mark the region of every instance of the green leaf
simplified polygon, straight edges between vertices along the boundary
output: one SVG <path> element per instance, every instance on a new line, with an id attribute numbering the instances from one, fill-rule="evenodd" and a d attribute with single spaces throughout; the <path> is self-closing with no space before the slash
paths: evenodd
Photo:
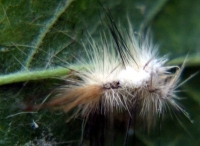
<path id="1" fill-rule="evenodd" d="M 27 103 L 33 104 L 37 101 L 39 103 L 46 98 L 53 89 L 63 83 L 54 79 L 68 74 L 68 63 L 76 63 L 76 58 L 84 56 L 83 42 L 86 46 L 88 42 L 88 34 L 98 42 L 100 38 L 100 35 L 103 30 L 102 25 L 106 20 L 106 16 L 104 11 L 97 0 L 33 0 L 29 1 L 25 0 L 0 0 L 0 94 L 0 145 L 30 145 L 36 141 L 43 144 L 52 143 L 59 143 L 63 142 L 63 145 L 79 142 L 81 135 L 82 128 L 81 126 L 82 120 L 78 119 L 66 124 L 67 115 L 60 113 L 55 113 L 50 111 L 28 112 L 22 111 Z M 200 16 L 199 1 L 195 0 L 191 2 L 184 0 L 169 1 L 165 0 L 134 0 L 130 1 L 116 0 L 100 1 L 105 8 L 109 9 L 116 23 L 123 27 L 127 26 L 127 17 L 128 17 L 135 31 L 151 29 L 154 36 L 154 42 L 160 46 L 159 51 L 159 56 L 169 54 L 170 64 L 181 65 L 188 53 L 188 62 L 181 78 L 182 81 L 199 70 L 200 62 L 199 53 L 200 39 L 200 20 L 197 18 Z M 139 145 L 199 145 L 200 117 L 199 113 L 200 111 L 200 91 L 198 86 L 200 75 L 198 74 L 182 86 L 181 90 L 185 90 L 178 96 L 186 98 L 180 101 L 181 105 L 189 112 L 194 123 L 183 117 L 172 120 L 169 113 L 166 113 L 161 123 L 161 130 L 159 124 L 155 125 L 155 129 L 149 134 L 142 132 L 145 126 L 136 128 L 136 143 Z M 120 128 L 116 128 L 115 132 L 117 136 L 114 140 L 114 145 L 122 145 L 125 135 Z M 133 136 L 129 135 L 128 146 L 133 144 Z M 39 125 L 38 129 L 34 126 L 35 123 Z M 123 128 L 123 125 L 118 126 Z"/>

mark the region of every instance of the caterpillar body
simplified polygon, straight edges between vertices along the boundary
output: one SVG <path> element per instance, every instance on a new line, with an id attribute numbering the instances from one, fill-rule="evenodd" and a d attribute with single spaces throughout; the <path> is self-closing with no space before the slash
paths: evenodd
<path id="1" fill-rule="evenodd" d="M 174 66 L 167 66 L 166 63 L 168 60 L 166 56 L 160 58 L 157 53 L 158 47 L 153 44 L 150 35 L 135 34 L 130 25 L 128 31 L 123 31 L 117 27 L 109 13 L 105 13 L 108 15 L 110 35 L 109 40 L 105 34 L 101 35 L 101 41 L 97 42 L 89 37 L 89 48 L 83 45 L 86 53 L 86 58 L 78 59 L 78 65 L 83 67 L 77 71 L 76 64 L 69 67 L 71 69 L 71 73 L 65 78 L 66 84 L 62 86 L 58 89 L 59 93 L 49 101 L 40 106 L 36 106 L 37 109 L 46 108 L 55 108 L 63 111 L 67 113 L 73 109 L 74 111 L 70 119 L 72 118 L 83 117 L 86 121 L 97 115 L 101 115 L 107 117 L 112 117 L 112 114 L 120 112 L 128 113 L 131 119 L 133 117 L 133 113 L 136 108 L 140 116 L 146 123 L 147 127 L 150 127 L 156 118 L 156 117 L 161 115 L 167 110 L 174 110 L 182 113 L 189 118 L 188 113 L 177 104 L 176 100 L 180 99 L 176 95 L 176 91 L 179 86 L 179 78 L 184 66 L 184 62 L 182 67 Z M 176 70 L 173 73 L 172 70 Z"/>
<path id="2" fill-rule="evenodd" d="M 102 37 L 101 44 L 97 44 L 94 40 L 90 40 L 90 49 L 86 48 L 87 59 L 79 60 L 79 65 L 84 67 L 80 70 L 76 70 L 71 67 L 73 73 L 67 77 L 66 80 L 68 84 L 61 87 L 57 96 L 43 105 L 46 107 L 55 107 L 64 111 L 67 112 L 76 107 L 76 111 L 72 117 L 76 117 L 80 115 L 87 119 L 90 114 L 94 114 L 96 113 L 104 115 L 111 112 L 118 111 L 126 111 L 130 113 L 130 109 L 135 106 L 136 101 L 139 106 L 139 111 L 142 117 L 149 119 L 150 121 L 155 118 L 155 116 L 162 114 L 167 108 L 174 109 L 182 112 L 187 115 L 187 113 L 175 102 L 178 98 L 175 93 L 178 85 L 179 77 L 182 69 L 177 66 L 166 66 L 167 58 L 163 57 L 159 58 L 157 54 L 157 47 L 153 45 L 148 37 L 143 38 L 134 34 L 132 30 L 130 30 L 129 34 L 125 34 L 124 38 L 126 46 L 126 50 L 122 48 L 116 49 L 115 41 L 111 42 L 111 45 L 105 44 Z M 173 74 L 169 71 L 173 69 L 177 69 Z M 75 76 L 78 79 L 74 79 Z M 115 50 L 122 49 L 119 51 Z"/>

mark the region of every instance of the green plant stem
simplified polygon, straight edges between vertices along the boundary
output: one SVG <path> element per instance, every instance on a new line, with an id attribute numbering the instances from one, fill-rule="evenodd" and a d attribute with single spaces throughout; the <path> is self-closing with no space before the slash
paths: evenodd
<path id="1" fill-rule="evenodd" d="M 192 55 L 188 57 L 187 56 L 186 64 L 187 67 L 198 66 L 199 66 L 200 62 L 200 59 L 198 55 Z M 186 57 L 180 57 L 175 59 L 174 59 L 168 62 L 168 65 L 172 65 L 177 64 L 175 65 L 182 64 L 183 63 L 186 58 Z"/>
<path id="2" fill-rule="evenodd" d="M 54 77 L 67 75 L 69 71 L 69 69 L 58 67 L 59 68 L 54 68 L 46 70 L 42 70 L 28 71 L 23 71 L 11 74 L 5 75 L 0 76 L 0 85 L 10 84 L 11 83 L 22 82 L 32 80 L 36 80 L 48 78 Z"/>

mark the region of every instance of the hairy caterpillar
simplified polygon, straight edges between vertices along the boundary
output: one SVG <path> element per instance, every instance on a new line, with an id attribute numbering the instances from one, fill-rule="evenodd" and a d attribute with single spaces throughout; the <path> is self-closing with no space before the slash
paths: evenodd
<path id="1" fill-rule="evenodd" d="M 70 75 L 65 80 L 69 83 L 63 86 L 60 93 L 56 98 L 45 104 L 45 106 L 57 106 L 61 109 L 67 112 L 73 108 L 77 107 L 77 111 L 76 114 L 81 113 L 82 116 L 86 117 L 91 113 L 102 111 L 104 112 L 100 114 L 104 114 L 108 111 L 119 110 L 123 109 L 128 111 L 130 107 L 135 105 L 130 101 L 138 101 L 141 106 L 141 115 L 149 117 L 155 114 L 161 114 L 165 108 L 169 106 L 185 113 L 183 109 L 177 105 L 175 101 L 177 98 L 174 93 L 177 86 L 182 69 L 177 66 L 166 66 L 165 64 L 168 58 L 164 57 L 159 58 L 157 55 L 157 47 L 153 45 L 149 37 L 149 36 L 143 38 L 135 35 L 131 29 L 130 30 L 129 34 L 114 34 L 117 35 L 123 35 L 123 40 L 114 40 L 108 45 L 106 38 L 103 38 L 99 45 L 93 39 L 90 43 L 91 50 L 90 52 L 85 48 L 87 55 L 87 60 L 78 60 L 84 68 L 78 71 L 73 70 L 72 75 L 80 78 L 75 80 Z M 169 71 L 174 68 L 178 70 L 174 74 Z M 119 41 L 120 45 L 115 42 Z M 116 50 L 117 47 L 118 53 Z"/>
<path id="2" fill-rule="evenodd" d="M 158 116 L 164 113 L 165 110 L 175 110 L 184 113 L 188 117 L 187 112 L 182 109 L 176 102 L 178 98 L 175 93 L 178 86 L 179 78 L 182 71 L 183 67 L 179 68 L 178 66 L 166 66 L 167 57 L 158 57 L 157 52 L 157 46 L 154 46 L 149 35 L 145 36 L 136 34 L 135 35 L 130 25 L 128 32 L 120 30 L 113 21 L 111 15 L 107 14 L 108 16 L 110 33 L 111 39 L 109 39 L 103 34 L 101 37 L 101 41 L 97 43 L 95 40 L 89 39 L 90 45 L 90 49 L 84 46 L 87 55 L 86 59 L 78 59 L 79 65 L 84 67 L 78 70 L 72 66 L 68 67 L 73 71 L 65 79 L 67 84 L 58 89 L 59 93 L 54 98 L 40 106 L 36 106 L 37 109 L 49 107 L 59 109 L 67 113 L 73 109 L 76 109 L 72 115 L 72 118 L 83 117 L 86 121 L 97 115 L 101 115 L 108 117 L 112 114 L 123 111 L 128 113 L 132 118 L 132 110 L 136 108 L 149 127 L 156 118 Z M 175 72 L 171 72 L 172 68 L 176 70 Z"/>

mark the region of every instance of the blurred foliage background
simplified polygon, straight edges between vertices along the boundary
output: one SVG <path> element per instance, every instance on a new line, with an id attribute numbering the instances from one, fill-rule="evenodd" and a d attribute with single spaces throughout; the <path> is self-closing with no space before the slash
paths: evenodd
<path id="1" fill-rule="evenodd" d="M 82 119 L 76 119 L 68 123 L 65 122 L 68 116 L 60 112 L 56 112 L 44 110 L 37 112 L 29 112 L 21 110 L 26 106 L 26 103 L 34 103 L 47 97 L 49 92 L 62 83 L 54 77 L 66 74 L 66 70 L 61 73 L 55 72 L 47 76 L 43 73 L 39 71 L 39 77 L 31 80 L 37 71 L 56 70 L 60 67 L 68 65 L 64 62 L 75 62 L 75 58 L 84 54 L 82 43 L 88 44 L 88 33 L 98 42 L 102 28 L 102 23 L 106 18 L 104 11 L 97 0 L 58 0 L 54 1 L 50 0 L 0 0 L 0 86 L 0 145 L 42 145 L 46 144 L 55 145 L 78 145 L 80 139 L 82 128 Z M 102 0 L 101 3 L 110 10 L 115 22 L 123 28 L 127 27 L 127 17 L 129 18 L 133 27 L 136 32 L 150 28 L 154 37 L 154 42 L 160 46 L 159 50 L 160 56 L 168 54 L 170 59 L 170 64 L 180 65 L 184 60 L 188 53 L 188 61 L 181 77 L 182 81 L 186 79 L 191 75 L 199 71 L 200 61 L 200 40 L 200 1 L 196 0 L 192 1 L 184 0 Z M 161 122 L 156 124 L 150 133 L 144 130 L 145 125 L 145 121 L 136 128 L 136 140 L 133 141 L 133 135 L 130 134 L 127 145 L 157 145 L 177 146 L 182 145 L 200 145 L 200 92 L 198 84 L 200 81 L 200 75 L 198 74 L 180 88 L 179 96 L 184 99 L 179 102 L 190 115 L 193 122 L 178 114 L 178 119 L 175 117 L 171 118 L 170 113 L 165 113 Z M 123 145 L 123 141 L 125 136 L 125 126 L 119 119 L 118 126 L 114 126 L 114 145 Z M 28 74 L 26 77 L 19 75 Z"/>

